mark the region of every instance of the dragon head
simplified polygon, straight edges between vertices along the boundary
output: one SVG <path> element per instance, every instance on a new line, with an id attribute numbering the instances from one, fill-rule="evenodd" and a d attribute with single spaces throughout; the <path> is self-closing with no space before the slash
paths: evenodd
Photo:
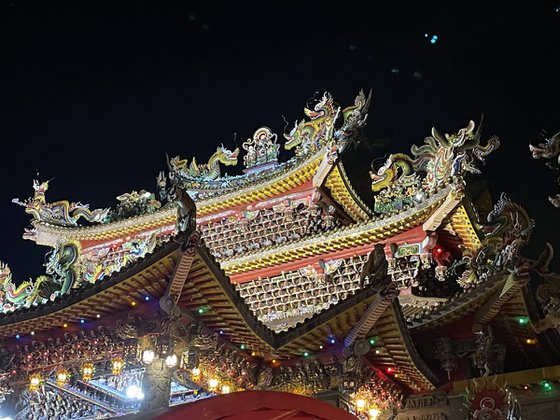
<path id="1" fill-rule="evenodd" d="M 49 181 L 45 181 L 41 183 L 37 180 L 33 180 L 33 188 L 37 195 L 38 194 L 44 194 L 48 189 L 49 185 Z"/>
<path id="2" fill-rule="evenodd" d="M 11 280 L 11 271 L 8 265 L 2 261 L 0 261 L 0 284 Z"/>
<path id="3" fill-rule="evenodd" d="M 284 133 L 284 138 L 288 141 L 284 144 L 285 150 L 290 150 L 297 146 L 313 143 L 318 136 L 326 136 L 324 127 L 333 126 L 338 113 L 337 109 L 334 104 L 332 96 L 326 91 L 322 98 L 312 109 L 308 107 L 304 107 L 304 113 L 310 120 L 309 122 L 304 119 L 300 122 L 296 121 L 293 129 L 288 133 Z M 310 147 L 310 150 L 315 151 L 318 144 Z M 298 148 L 295 153 L 298 154 Z"/>
<path id="4" fill-rule="evenodd" d="M 303 136 L 302 136 L 305 120 L 299 122 L 296 120 L 295 124 L 292 130 L 288 133 L 283 133 L 284 137 L 287 141 L 284 146 L 286 150 L 290 150 L 297 146 L 301 144 L 303 140 Z"/>
<path id="5" fill-rule="evenodd" d="M 551 158 L 559 154 L 560 150 L 560 132 L 549 138 L 546 139 L 545 143 L 541 143 L 536 146 L 530 144 L 529 147 L 531 153 L 534 159 L 547 158 Z"/>
<path id="6" fill-rule="evenodd" d="M 236 148 L 232 151 L 228 149 L 222 144 L 216 150 L 218 160 L 223 164 L 227 166 L 231 166 L 236 165 L 238 160 L 239 148 Z"/>
<path id="7" fill-rule="evenodd" d="M 442 134 L 435 129 L 435 127 L 432 128 L 432 137 L 438 142 L 440 146 L 451 148 L 459 148 L 465 144 L 468 140 L 473 140 L 477 133 L 473 134 L 475 125 L 475 124 L 471 119 L 467 126 L 461 129 L 457 133 L 449 134 Z"/>

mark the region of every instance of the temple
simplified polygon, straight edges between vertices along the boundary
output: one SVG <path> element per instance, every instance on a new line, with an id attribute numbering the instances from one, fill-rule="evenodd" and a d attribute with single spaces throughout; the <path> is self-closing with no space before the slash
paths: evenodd
<path id="1" fill-rule="evenodd" d="M 487 156 L 501 145 L 496 137 L 486 138 L 472 120 L 451 135 L 434 130 L 409 151 L 392 153 L 382 162 L 360 172 L 370 191 L 357 188 L 352 147 L 363 139 L 371 96 L 360 91 L 352 105 L 340 107 L 328 92 L 304 108 L 304 117 L 282 136 L 263 126 L 237 148 L 220 145 L 205 163 L 181 156 L 167 157 L 167 167 L 157 175 L 154 193 L 144 190 L 121 194 L 113 208 L 93 210 L 80 202 L 50 201 L 47 181 L 34 180 L 32 198 L 12 200 L 32 217 L 23 237 L 47 248 L 44 276 L 23 282 L 13 279 L 8 263 L 0 263 L 0 354 L 0 416 L 16 419 L 83 419 L 128 416 L 151 418 L 181 412 L 193 419 L 196 408 L 226 398 L 228 408 L 246 406 L 250 395 L 296 395 L 292 401 L 302 418 L 346 418 L 341 415 L 321 416 L 301 396 L 312 397 L 319 403 L 333 405 L 360 419 L 509 419 L 556 418 L 560 385 L 560 277 L 548 270 L 553 248 L 542 243 L 543 254 L 535 261 L 522 255 L 535 223 L 524 210 L 504 193 L 493 202 L 487 188 L 475 180 Z M 224 166 L 243 165 L 239 175 L 223 175 Z M 269 402 L 273 415 L 247 418 L 279 418 L 276 402 Z M 544 144 L 531 148 L 535 157 L 543 157 Z M 281 162 L 281 147 L 293 157 Z"/>

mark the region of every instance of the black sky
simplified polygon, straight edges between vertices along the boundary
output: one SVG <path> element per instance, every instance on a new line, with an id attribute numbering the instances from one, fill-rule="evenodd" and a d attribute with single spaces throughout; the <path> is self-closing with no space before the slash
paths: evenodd
<path id="1" fill-rule="evenodd" d="M 371 139 L 388 138 L 392 143 L 388 150 L 377 149 L 371 159 L 389 152 L 407 152 L 412 143 L 420 144 L 434 124 L 442 131 L 454 131 L 484 113 L 486 138 L 495 133 L 502 138 L 502 147 L 489 158 L 482 177 L 490 181 L 495 196 L 506 190 L 511 198 L 525 206 L 537 222 L 532 253 L 546 240 L 558 243 L 558 212 L 547 202 L 547 195 L 557 193 L 556 174 L 544 167 L 544 162 L 531 160 L 527 145 L 544 128 L 551 135 L 560 128 L 559 81 L 560 21 L 559 2 L 514 2 L 505 6 L 494 2 L 420 2 L 387 4 L 340 2 L 329 8 L 321 2 L 264 4 L 250 9 L 234 4 L 147 2 L 33 2 L 10 0 L 0 5 L 0 43 L 2 62 L 0 73 L 0 135 L 3 147 L 0 168 L 0 259 L 9 263 L 17 280 L 41 274 L 44 249 L 19 238 L 29 219 L 22 208 L 10 203 L 12 197 L 26 198 L 32 194 L 31 182 L 39 170 L 42 180 L 54 177 L 47 198 L 88 202 L 93 207 L 114 206 L 116 195 L 135 189 L 154 189 L 154 178 L 165 165 L 165 152 L 205 160 L 220 142 L 232 146 L 235 132 L 240 143 L 263 124 L 280 133 L 283 128 L 282 114 L 292 121 L 303 116 L 302 107 L 314 92 L 330 91 L 339 103 L 349 105 L 360 88 L 373 89 L 374 97 L 366 133 Z M 433 33 L 439 35 L 436 45 L 428 42 Z"/>

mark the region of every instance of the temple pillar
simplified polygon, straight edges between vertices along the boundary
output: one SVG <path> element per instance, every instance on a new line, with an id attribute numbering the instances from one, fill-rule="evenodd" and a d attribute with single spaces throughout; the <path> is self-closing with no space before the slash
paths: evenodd
<path id="1" fill-rule="evenodd" d="M 142 404 L 142 411 L 153 411 L 168 407 L 169 403 L 171 387 L 171 381 L 173 369 L 167 367 L 164 359 L 157 358 L 150 364 L 146 366 L 146 370 L 144 375 L 142 387 L 144 391 L 144 400 Z"/>

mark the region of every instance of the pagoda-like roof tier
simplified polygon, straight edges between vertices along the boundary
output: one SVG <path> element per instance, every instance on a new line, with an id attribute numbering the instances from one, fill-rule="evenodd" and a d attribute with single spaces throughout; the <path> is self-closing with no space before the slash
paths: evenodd
<path id="1" fill-rule="evenodd" d="M 354 248 L 382 241 L 393 237 L 398 234 L 420 225 L 441 205 L 452 192 L 452 187 L 446 187 L 429 197 L 421 203 L 392 215 L 388 215 L 383 218 L 375 219 L 337 228 L 327 234 L 322 234 L 289 244 L 272 247 L 237 258 L 227 258 L 220 261 L 221 267 L 232 277 L 238 274 L 271 266 L 293 262 L 314 255 L 322 254 L 340 250 Z"/>
<path id="2" fill-rule="evenodd" d="M 45 304 L 19 309 L 14 312 L 0 315 L 0 337 L 8 338 L 20 334 L 37 333 L 55 328 L 62 328 L 65 323 L 78 322 L 83 319 L 94 319 L 103 315 L 127 311 L 144 301 L 145 295 L 157 300 L 164 294 L 168 279 L 173 272 L 176 262 L 179 257 L 178 245 L 172 242 L 168 242 L 157 249 L 152 253 L 136 261 L 131 267 L 125 268 L 108 278 L 101 281 L 74 289 L 67 294 Z"/>
<path id="3" fill-rule="evenodd" d="M 249 282 L 239 283 L 236 288 L 257 318 L 262 322 L 277 332 L 288 329 L 322 311 L 343 300 L 360 289 L 360 274 L 367 259 L 367 253 L 346 258 L 334 259 L 323 263 L 327 267 L 323 270 L 310 265 L 306 267 Z"/>
<path id="4" fill-rule="evenodd" d="M 404 323 L 398 303 L 394 301 L 383 313 L 367 336 L 375 337 L 376 344 L 369 352 L 366 357 L 377 366 L 399 372 L 398 377 L 413 389 L 426 391 L 434 389 L 438 379 L 420 357 L 411 339 Z M 279 343 L 284 342 L 277 350 L 278 355 L 287 357 L 303 355 L 305 351 L 320 354 L 327 342 L 324 337 L 334 337 L 339 342 L 343 341 L 363 316 L 367 308 L 377 294 L 372 288 L 367 288 L 325 311 L 316 315 L 304 324 L 295 327 L 286 332 L 279 335 Z"/>
<path id="5" fill-rule="evenodd" d="M 255 318 L 243 300 L 205 247 L 198 246 L 190 267 L 186 272 L 179 304 L 182 309 L 188 311 L 208 328 L 237 344 L 258 352 L 267 357 L 300 357 L 302 346 L 317 351 L 319 343 L 312 337 L 326 328 L 335 332 L 338 338 L 342 340 L 360 318 L 376 291 L 370 288 L 364 289 L 282 334 L 276 334 Z M 98 283 L 86 286 L 45 305 L 20 310 L 0 317 L 0 333 L 5 339 L 20 334 L 38 333 L 61 327 L 66 323 L 89 319 L 95 321 L 98 315 L 125 313 L 142 304 L 145 295 L 155 299 L 162 297 L 169 283 L 182 273 L 181 267 L 183 258 L 190 258 L 187 252 L 181 251 L 178 243 L 172 241 L 165 244 L 133 265 Z M 403 343 L 398 344 L 399 338 L 385 336 L 385 329 L 374 332 L 389 344 L 387 359 L 379 362 L 390 364 L 406 373 L 422 389 L 431 389 L 431 383 L 416 365 L 419 361 L 410 341 L 403 337 L 407 330 L 398 327 L 403 322 L 395 321 L 394 306 L 381 320 L 381 325 L 398 322 L 397 330 Z M 315 342 L 317 348 L 311 347 L 311 341 Z M 396 330 L 394 325 L 387 332 Z"/>
<path id="6" fill-rule="evenodd" d="M 451 324 L 464 317 L 473 313 L 480 308 L 487 302 L 489 297 L 497 292 L 504 287 L 506 280 L 502 272 L 482 283 L 461 292 L 459 294 L 449 298 L 435 306 L 429 309 L 423 308 L 420 311 L 417 306 L 407 304 L 403 302 L 403 313 L 409 328 L 415 331 L 422 331 L 441 327 Z"/>
<path id="7" fill-rule="evenodd" d="M 140 215 L 108 223 L 85 226 L 69 227 L 53 225 L 45 222 L 37 221 L 33 222 L 36 229 L 36 244 L 43 245 L 54 247 L 60 243 L 60 239 L 64 237 L 64 241 L 96 242 L 107 241 L 137 232 L 163 226 L 175 226 L 177 211 L 175 204 L 170 204 L 154 212 Z"/>
<path id="8" fill-rule="evenodd" d="M 333 216 L 328 214 L 319 206 L 310 203 L 310 192 L 303 192 L 283 196 L 278 199 L 268 200 L 246 210 L 232 211 L 227 214 L 206 223 L 198 224 L 206 245 L 217 259 L 243 255 L 263 248 L 267 248 L 275 244 L 282 244 L 289 243 L 299 240 L 303 237 L 332 230 L 341 223 Z"/>
<path id="9" fill-rule="evenodd" d="M 242 183 L 236 188 L 226 191 L 221 190 L 220 194 L 216 193 L 216 196 L 197 200 L 197 214 L 201 216 L 220 211 L 243 204 L 247 204 L 274 197 L 285 193 L 303 184 L 312 180 L 321 162 L 326 155 L 327 149 L 323 148 L 316 153 L 303 160 L 298 160 L 290 161 L 283 165 L 278 170 L 274 170 L 269 174 L 265 172 L 256 174 L 254 178 L 254 182 L 249 182 L 247 186 Z M 223 178 L 216 181 L 210 181 L 213 183 L 219 181 L 225 183 L 228 178 Z M 183 186 L 186 190 L 193 189 L 192 184 Z M 207 181 L 200 181 L 201 185 Z"/>

